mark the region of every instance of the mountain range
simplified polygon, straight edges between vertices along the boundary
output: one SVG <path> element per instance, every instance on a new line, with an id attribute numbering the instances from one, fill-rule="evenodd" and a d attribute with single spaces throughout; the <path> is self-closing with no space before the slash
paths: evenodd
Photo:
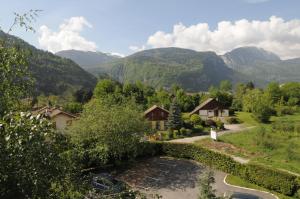
<path id="1" fill-rule="evenodd" d="M 123 58 L 105 53 L 97 52 L 89 52 L 74 50 L 67 50 L 59 52 L 55 54 L 38 49 L 19 38 L 0 31 L 0 39 L 6 39 L 9 45 L 16 45 L 31 52 L 29 59 L 29 68 L 36 82 L 36 90 L 38 94 L 48 94 L 60 95 L 67 91 L 81 88 L 88 89 L 93 89 L 97 81 L 97 77 L 110 77 L 121 82 L 133 82 L 140 81 L 151 86 L 169 88 L 172 84 L 176 84 L 191 92 L 207 90 L 212 85 L 216 86 L 223 80 L 228 80 L 234 83 L 252 81 L 258 86 L 263 86 L 272 81 L 277 81 L 281 83 L 289 81 L 300 81 L 300 58 L 286 60 L 282 60 L 275 54 L 260 48 L 252 47 L 243 47 L 235 49 L 223 55 L 218 55 L 214 52 L 209 51 L 205 52 L 200 52 L 192 50 L 179 48 L 163 48 L 151 49 L 138 52 Z"/>
<path id="2" fill-rule="evenodd" d="M 300 81 L 300 58 L 285 60 L 281 60 L 280 57 L 273 53 L 257 47 L 239 47 L 223 55 L 218 55 L 213 52 L 199 52 L 192 50 L 177 48 L 160 48 L 141 51 L 129 56 L 122 58 L 114 58 L 109 61 L 95 63 L 92 67 L 86 68 L 87 63 L 79 64 L 89 72 L 93 74 L 105 74 L 121 82 L 131 82 L 140 81 L 156 87 L 169 87 L 174 83 L 179 85 L 189 91 L 199 91 L 206 90 L 212 85 L 218 85 L 221 80 L 229 80 L 234 83 L 239 82 L 245 82 L 252 81 L 258 86 L 263 87 L 269 82 L 274 81 L 282 83 L 290 81 Z M 76 54 L 72 55 L 72 51 L 68 51 L 70 59 L 75 60 Z"/>
<path id="3" fill-rule="evenodd" d="M 238 48 L 231 51 L 222 56 L 221 56 L 228 67 L 243 74 L 251 77 L 255 77 L 258 79 L 264 80 L 267 82 L 275 81 L 283 83 L 289 81 L 300 81 L 300 58 L 285 60 L 281 60 L 280 57 L 273 53 L 260 48 L 252 47 L 241 47 L 243 48 Z"/>

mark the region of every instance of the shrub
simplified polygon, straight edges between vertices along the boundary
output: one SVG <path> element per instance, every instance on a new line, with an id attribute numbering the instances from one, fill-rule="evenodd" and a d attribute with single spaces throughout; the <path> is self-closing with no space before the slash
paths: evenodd
<path id="1" fill-rule="evenodd" d="M 173 137 L 175 140 L 178 136 L 178 131 L 173 131 Z"/>
<path id="2" fill-rule="evenodd" d="M 163 132 L 161 133 L 162 139 L 163 140 L 169 140 L 170 139 L 169 134 L 169 132 Z"/>
<path id="3" fill-rule="evenodd" d="M 215 121 L 214 120 L 208 119 L 209 120 L 205 120 L 205 126 L 212 127 L 216 127 L 217 126 Z"/>
<path id="4" fill-rule="evenodd" d="M 203 122 L 202 121 L 199 115 L 197 114 L 193 114 L 192 116 L 191 114 L 190 120 L 193 125 L 199 125 Z"/>
<path id="5" fill-rule="evenodd" d="M 204 128 L 202 125 L 195 125 L 194 129 L 195 131 L 195 132 L 199 133 L 203 132 Z"/>
<path id="6" fill-rule="evenodd" d="M 172 139 L 173 137 L 173 131 L 175 131 L 169 128 L 168 131 L 169 139 Z"/>
<path id="7" fill-rule="evenodd" d="M 285 194 L 286 195 L 292 195 L 297 191 L 297 187 L 296 176 L 292 175 L 288 173 L 273 169 L 265 166 L 252 164 L 248 164 L 250 165 L 246 165 L 246 172 L 244 176 L 240 176 L 242 177 L 250 182 L 274 191 Z"/>
<path id="8" fill-rule="evenodd" d="M 239 124 L 240 122 L 238 118 L 236 117 L 230 117 L 226 119 L 227 123 L 230 124 Z"/>
<path id="9" fill-rule="evenodd" d="M 186 135 L 189 136 L 192 134 L 192 130 L 191 129 L 187 129 L 186 131 Z"/>
<path id="10" fill-rule="evenodd" d="M 217 129 L 222 130 L 224 130 L 225 129 L 224 124 L 221 120 L 217 120 L 216 123 L 216 125 Z"/>
<path id="11" fill-rule="evenodd" d="M 187 131 L 185 128 L 181 128 L 180 131 L 181 135 L 186 135 Z"/>

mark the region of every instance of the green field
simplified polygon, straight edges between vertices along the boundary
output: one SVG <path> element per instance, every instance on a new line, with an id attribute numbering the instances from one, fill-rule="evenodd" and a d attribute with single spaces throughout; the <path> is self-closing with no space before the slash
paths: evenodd
<path id="1" fill-rule="evenodd" d="M 300 113 L 297 114 L 284 116 L 282 117 L 271 117 L 271 124 L 258 125 L 257 123 L 256 127 L 247 131 L 233 134 L 229 134 L 219 137 L 221 142 L 228 143 L 240 149 L 238 153 L 245 152 L 240 155 L 247 158 L 252 162 L 260 163 L 268 165 L 272 167 L 290 171 L 296 173 L 300 174 Z M 246 119 L 244 123 L 248 126 L 252 126 L 256 123 L 252 119 L 249 113 L 239 113 L 238 116 L 241 120 Z"/>

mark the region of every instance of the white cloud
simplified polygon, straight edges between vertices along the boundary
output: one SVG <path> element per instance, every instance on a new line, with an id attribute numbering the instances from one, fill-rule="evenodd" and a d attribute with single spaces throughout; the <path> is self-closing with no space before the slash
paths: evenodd
<path id="1" fill-rule="evenodd" d="M 220 54 L 227 52 L 235 48 L 243 46 L 255 46 L 260 47 L 277 54 L 283 58 L 287 58 L 300 57 L 300 20 L 298 19 L 287 21 L 275 16 L 271 16 L 267 21 L 259 21 L 255 20 L 251 21 L 243 19 L 234 22 L 228 21 L 223 21 L 219 22 L 216 29 L 211 30 L 207 23 L 201 23 L 187 27 L 181 23 L 174 25 L 173 32 L 169 33 L 158 31 L 149 37 L 147 43 L 151 47 L 178 47 L 192 49 L 199 51 L 206 51 L 210 50 L 215 51 Z"/>
<path id="2" fill-rule="evenodd" d="M 144 45 L 140 46 L 142 47 L 136 46 L 129 46 L 129 49 L 134 52 L 142 51 L 146 49 L 146 46 Z"/>
<path id="3" fill-rule="evenodd" d="M 125 57 L 125 55 L 121 53 L 115 52 L 109 52 L 111 53 L 106 53 L 106 54 L 119 57 Z"/>
<path id="4" fill-rule="evenodd" d="M 82 17 L 73 17 L 64 21 L 59 27 L 59 29 L 57 32 L 53 31 L 45 25 L 41 26 L 39 31 L 40 35 L 38 40 L 41 47 L 49 51 L 54 53 L 63 50 L 73 49 L 77 50 L 90 51 L 96 51 L 97 47 L 95 43 L 84 38 L 80 33 L 85 27 L 92 28 L 92 26 L 85 18 L 81 16 Z"/>

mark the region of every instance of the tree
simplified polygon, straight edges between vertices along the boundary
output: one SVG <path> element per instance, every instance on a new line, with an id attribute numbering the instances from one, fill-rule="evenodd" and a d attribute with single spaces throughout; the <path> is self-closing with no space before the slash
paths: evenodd
<path id="1" fill-rule="evenodd" d="M 174 130 L 179 130 L 182 126 L 182 120 L 180 108 L 177 102 L 176 98 L 174 98 L 170 107 L 168 118 L 168 122 L 167 125 L 169 129 Z"/>
<path id="2" fill-rule="evenodd" d="M 200 196 L 199 194 L 198 199 L 217 199 L 220 198 L 216 196 L 215 193 L 217 191 L 212 188 L 212 184 L 215 183 L 214 174 L 211 170 L 206 172 L 205 172 L 203 176 L 200 176 L 199 180 Z"/>
<path id="3" fill-rule="evenodd" d="M 87 90 L 83 88 L 82 88 L 78 90 L 73 94 L 73 95 L 75 99 L 75 101 L 81 103 L 85 103 L 89 101 L 92 97 L 93 96 L 93 92 L 91 90 Z"/>
<path id="4" fill-rule="evenodd" d="M 221 91 L 230 92 L 232 89 L 232 83 L 228 80 L 224 80 L 220 82 L 220 89 Z"/>
<path id="5" fill-rule="evenodd" d="M 253 82 L 251 81 L 246 84 L 246 88 L 251 90 L 255 88 L 255 86 Z"/>
<path id="6" fill-rule="evenodd" d="M 233 98 L 232 107 L 234 110 L 241 111 L 243 108 L 243 97 L 245 94 L 247 90 L 246 85 L 241 83 L 240 83 L 236 85 L 234 97 Z"/>
<path id="7" fill-rule="evenodd" d="M 281 98 L 282 95 L 281 90 L 278 83 L 274 82 L 272 82 L 268 84 L 265 90 L 265 92 L 268 96 L 268 97 L 271 101 L 272 104 L 275 104 L 279 102 Z"/>
<path id="8" fill-rule="evenodd" d="M 12 110 L 16 110 L 19 104 L 19 100 L 23 98 L 28 94 L 33 82 L 32 81 L 28 68 L 27 57 L 25 51 L 22 50 L 16 47 L 4 47 L 0 45 L 0 94 L 1 92 L 0 99 L 0 115 L 3 115 L 5 111 Z"/>
<path id="9" fill-rule="evenodd" d="M 61 155 L 65 151 L 67 146 L 68 146 L 67 141 L 61 134 L 55 132 L 51 123 L 46 119 L 39 116 L 35 117 L 29 114 L 22 113 L 5 115 L 0 121 L 0 198 L 47 198 L 51 193 L 53 183 L 62 182 L 67 171 L 66 169 L 68 164 Z"/>
<path id="10" fill-rule="evenodd" d="M 113 163 L 117 160 L 134 158 L 137 154 L 139 150 L 139 143 L 143 135 L 149 131 L 149 126 L 147 121 L 146 121 L 135 103 L 131 104 L 130 103 L 118 105 L 114 104 L 106 104 L 105 102 L 98 99 L 94 99 L 85 105 L 84 110 L 80 117 L 71 127 L 69 131 L 72 141 L 77 147 L 79 157 L 78 159 L 83 160 L 82 167 L 100 166 L 106 164 L 109 160 Z"/>
<path id="11" fill-rule="evenodd" d="M 33 83 L 31 76 L 28 70 L 28 52 L 20 48 L 13 43 L 10 42 L 10 40 L 5 38 L 4 40 L 0 40 L 0 104 L 0 117 L 5 112 L 9 110 L 17 109 L 20 99 L 28 96 L 31 87 Z M 30 24 L 34 21 L 38 15 L 36 14 L 41 10 L 31 10 L 23 14 L 14 13 L 15 17 L 12 24 L 6 33 L 7 36 L 16 26 L 24 27 L 26 31 L 35 31 Z M 0 31 L 2 31 L 1 28 L 0 26 Z"/>
<path id="12" fill-rule="evenodd" d="M 244 95 L 243 100 L 243 110 L 249 112 L 251 112 L 255 119 L 261 122 L 268 122 L 270 117 L 274 114 L 272 103 L 268 95 L 261 90 L 257 89 L 252 89 L 254 90 L 248 90 L 246 94 Z"/>

